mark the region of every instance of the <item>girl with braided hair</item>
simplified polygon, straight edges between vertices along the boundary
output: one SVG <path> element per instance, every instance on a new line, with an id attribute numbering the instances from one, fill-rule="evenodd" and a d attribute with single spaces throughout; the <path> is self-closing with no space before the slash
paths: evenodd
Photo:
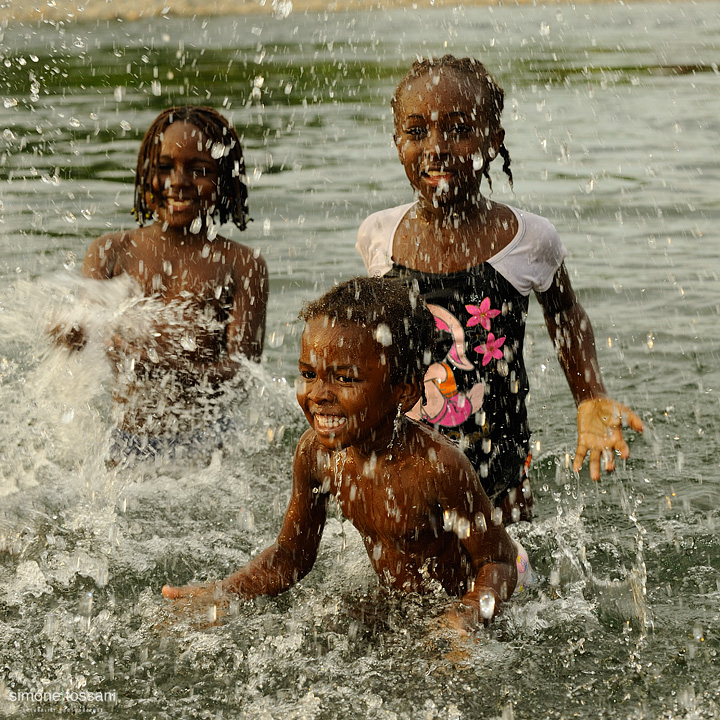
<path id="1" fill-rule="evenodd" d="M 130 455 L 152 456 L 165 446 L 180 443 L 195 432 L 197 409 L 210 407 L 221 383 L 234 377 L 242 365 L 241 356 L 259 361 L 263 347 L 268 289 L 267 264 L 256 250 L 218 235 L 218 225 L 231 221 L 242 231 L 249 222 L 244 158 L 239 138 L 227 120 L 212 108 L 199 106 L 170 107 L 159 114 L 145 135 L 138 154 L 134 212 L 139 228 L 112 232 L 93 241 L 84 259 L 83 274 L 90 279 L 107 280 L 124 276 L 137 283 L 137 294 L 151 311 L 151 327 L 126 327 L 116 331 L 106 350 L 118 371 L 113 403 L 120 414 L 116 440 Z M 64 342 L 78 346 L 86 340 L 81 330 L 75 327 Z M 200 425 L 207 428 L 206 416 Z"/>
<path id="2" fill-rule="evenodd" d="M 577 406 L 578 442 L 573 467 L 578 472 L 589 451 L 591 478 L 599 480 L 602 459 L 606 470 L 613 471 L 616 453 L 625 459 L 630 451 L 622 435 L 623 421 L 639 433 L 643 422 L 627 407 L 607 397 L 598 366 L 591 324 L 572 288 L 564 262 L 566 251 L 554 227 L 547 219 L 492 200 L 480 191 L 483 177 L 491 188 L 490 165 L 499 154 L 511 185 L 510 155 L 504 144 L 505 133 L 501 121 L 505 93 L 479 61 L 447 55 L 441 58 L 417 60 L 398 86 L 392 100 L 395 146 L 417 199 L 413 202 L 372 214 L 360 225 L 356 247 L 370 274 L 396 278 L 418 289 L 448 342 L 425 376 L 426 405 L 418 404 L 410 414 L 431 424 L 462 446 L 477 471 L 489 497 L 502 510 L 505 523 L 532 517 L 533 498 L 527 476 L 530 454 L 530 434 L 525 401 L 529 387 L 522 354 L 529 295 L 534 291 L 544 312 L 545 321 Z"/>

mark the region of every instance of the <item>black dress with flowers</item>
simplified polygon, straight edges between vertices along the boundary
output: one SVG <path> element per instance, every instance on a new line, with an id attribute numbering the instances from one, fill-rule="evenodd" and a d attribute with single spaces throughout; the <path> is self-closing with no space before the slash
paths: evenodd
<path id="1" fill-rule="evenodd" d="M 525 401 L 529 388 L 523 357 L 523 344 L 529 297 L 522 295 L 489 264 L 484 263 L 466 272 L 432 275 L 396 265 L 384 276 L 397 278 L 417 288 L 435 317 L 438 332 L 449 336 L 448 342 L 440 343 L 444 356 L 436 358 L 425 379 L 426 404 L 415 408 L 412 414 L 435 426 L 460 445 L 475 467 L 490 498 L 495 499 L 506 490 L 520 484 L 529 450 L 530 434 Z"/>
<path id="2" fill-rule="evenodd" d="M 446 274 L 421 272 L 395 263 L 392 258 L 392 242 L 398 225 L 410 208 L 410 204 L 372 214 L 360 226 L 356 247 L 370 273 L 395 278 L 417 288 L 435 317 L 438 332 L 445 336 L 446 342 L 438 343 L 442 350 L 425 375 L 426 405 L 419 403 L 409 415 L 430 423 L 459 444 L 474 465 L 489 497 L 495 501 L 522 481 L 529 460 L 530 432 L 525 401 L 529 390 L 523 350 L 530 291 L 543 292 L 548 289 L 565 256 L 565 250 L 553 226 L 545 218 L 511 208 L 518 219 L 518 231 L 511 243 L 493 258 L 467 271 Z"/>

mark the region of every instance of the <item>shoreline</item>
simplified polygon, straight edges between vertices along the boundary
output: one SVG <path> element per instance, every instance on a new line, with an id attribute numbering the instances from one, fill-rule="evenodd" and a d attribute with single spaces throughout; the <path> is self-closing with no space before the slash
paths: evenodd
<path id="1" fill-rule="evenodd" d="M 460 4 L 455 0 L 255 0 L 246 3 L 235 0 L 138 0 L 134 1 L 112 0 L 0 0 L 0 25 L 5 26 L 11 22 L 67 22 L 114 19 L 132 21 L 145 18 L 244 15 L 256 14 L 271 15 L 282 21 L 296 13 L 387 10 L 400 9 L 424 10 L 454 7 L 504 7 L 536 4 L 535 0 L 514 0 L 510 3 L 499 0 L 470 0 Z M 573 4 L 617 4 L 619 0 L 576 0 Z M 572 0 L 546 0 L 545 4 L 552 6 L 569 4 Z M 657 0 L 640 0 L 641 3 L 652 2 Z"/>

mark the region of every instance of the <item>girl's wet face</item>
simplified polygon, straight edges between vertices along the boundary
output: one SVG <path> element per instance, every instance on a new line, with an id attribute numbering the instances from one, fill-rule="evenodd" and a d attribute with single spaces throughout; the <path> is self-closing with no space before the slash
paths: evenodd
<path id="1" fill-rule="evenodd" d="M 157 167 L 152 181 L 153 199 L 147 204 L 157 213 L 160 222 L 172 228 L 189 228 L 198 217 L 204 223 L 207 215 L 215 204 L 217 196 L 218 172 L 217 162 L 212 156 L 206 137 L 198 127 L 185 121 L 179 120 L 169 125 L 162 134 L 160 152 Z"/>
<path id="2" fill-rule="evenodd" d="M 297 399 L 319 441 L 329 449 L 355 446 L 366 451 L 372 450 L 376 439 L 381 445 L 391 433 L 398 403 L 399 388 L 390 384 L 388 364 L 383 355 L 382 348 L 374 338 L 373 331 L 353 323 L 337 324 L 323 316 L 308 320 L 302 336 L 299 363 L 299 378 L 296 385 Z"/>
<path id="3" fill-rule="evenodd" d="M 443 68 L 416 78 L 403 86 L 398 92 L 395 110 L 395 142 L 408 179 L 416 190 L 422 203 L 437 207 L 458 205 L 477 198 L 483 171 L 490 159 L 489 152 L 496 152 L 502 140 L 501 131 L 491 132 L 491 119 L 485 109 L 489 105 L 477 80 L 451 68 Z"/>

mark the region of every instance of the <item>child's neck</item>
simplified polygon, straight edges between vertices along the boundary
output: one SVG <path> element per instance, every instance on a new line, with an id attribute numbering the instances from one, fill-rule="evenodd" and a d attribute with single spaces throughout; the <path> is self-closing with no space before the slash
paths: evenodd
<path id="1" fill-rule="evenodd" d="M 492 207 L 492 203 L 479 192 L 476 197 L 457 203 L 427 203 L 421 196 L 418 201 L 418 217 L 432 227 L 438 230 L 451 230 L 456 229 L 461 225 L 465 225 L 485 222 Z"/>
<path id="2" fill-rule="evenodd" d="M 392 424 L 381 428 L 371 439 L 364 443 L 350 446 L 357 462 L 374 464 L 379 463 L 385 464 L 396 460 L 406 447 L 405 436 L 407 421 L 404 415 L 399 415 Z"/>

